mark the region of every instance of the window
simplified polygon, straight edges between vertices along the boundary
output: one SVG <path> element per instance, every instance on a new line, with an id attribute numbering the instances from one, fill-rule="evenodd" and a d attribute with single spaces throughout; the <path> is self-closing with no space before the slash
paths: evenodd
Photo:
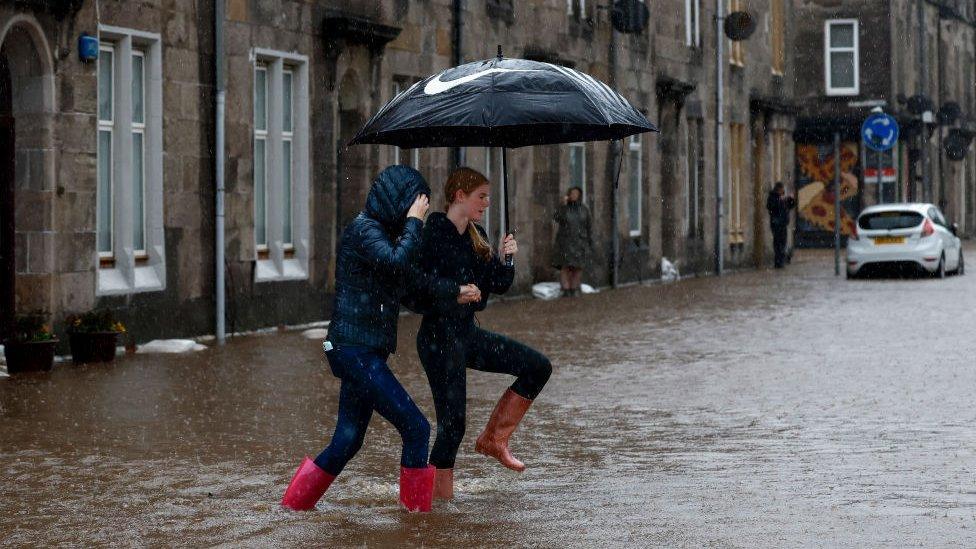
<path id="1" fill-rule="evenodd" d="M 745 57 L 743 41 L 735 41 L 729 40 L 729 61 L 732 66 L 745 67 Z M 744 11 L 743 0 L 728 0 L 728 13 Z"/>
<path id="2" fill-rule="evenodd" d="M 161 47 L 159 35 L 101 25 L 97 78 L 97 126 L 96 251 L 98 260 L 97 295 L 113 295 L 165 289 L 165 262 L 162 220 L 162 131 Z"/>
<path id="3" fill-rule="evenodd" d="M 700 4 L 700 0 L 685 0 L 685 44 L 690 47 L 700 47 L 700 17 L 701 13 Z"/>
<path id="4" fill-rule="evenodd" d="M 845 20 L 828 20 L 825 24 L 825 82 L 827 95 L 857 95 L 859 91 L 859 61 L 858 38 L 858 21 L 854 19 Z"/>
<path id="5" fill-rule="evenodd" d="M 418 170 L 420 169 L 420 148 L 408 149 L 405 154 L 403 149 L 397 147 L 393 147 L 393 164 L 398 164 L 405 163 Z M 398 80 L 393 81 L 392 98 L 397 96 L 408 87 L 405 82 Z"/>
<path id="6" fill-rule="evenodd" d="M 782 76 L 785 72 L 785 32 L 784 28 L 786 4 L 784 0 L 772 0 L 770 4 L 770 29 L 771 51 L 771 70 L 773 74 Z"/>
<path id="7" fill-rule="evenodd" d="M 628 193 L 628 227 L 630 236 L 639 236 L 642 231 L 642 205 L 643 189 L 642 166 L 642 146 L 640 134 L 629 137 L 628 152 L 628 164 L 630 179 Z"/>
<path id="8" fill-rule="evenodd" d="M 687 137 L 687 188 L 685 208 L 686 233 L 689 238 L 695 239 L 704 237 L 704 200 L 705 196 L 704 187 L 704 136 L 702 119 L 689 119 Z"/>
<path id="9" fill-rule="evenodd" d="M 578 187 L 583 190 L 581 198 L 585 204 L 587 195 L 586 175 L 586 151 L 584 143 L 571 143 L 569 146 L 569 183 L 568 188 L 574 187 Z"/>
<path id="10" fill-rule="evenodd" d="M 567 4 L 567 14 L 577 19 L 586 19 L 586 0 L 566 0 Z"/>
<path id="11" fill-rule="evenodd" d="M 728 223 L 729 245 L 736 245 L 745 243 L 742 209 L 744 173 L 744 160 L 746 156 L 746 146 L 747 140 L 745 124 L 733 123 L 729 125 L 730 132 L 729 155 L 729 168 L 728 217 Z"/>
<path id="12" fill-rule="evenodd" d="M 261 49 L 252 51 L 253 67 L 253 153 L 254 237 L 256 256 L 255 281 L 307 279 L 309 229 L 308 212 L 309 191 L 308 184 L 308 80 L 307 57 Z"/>

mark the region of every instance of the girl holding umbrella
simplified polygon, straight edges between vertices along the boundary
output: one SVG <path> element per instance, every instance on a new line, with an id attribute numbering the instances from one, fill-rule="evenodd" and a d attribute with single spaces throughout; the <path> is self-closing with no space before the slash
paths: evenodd
<path id="1" fill-rule="evenodd" d="M 418 353 L 429 380 L 436 410 L 437 432 L 429 463 L 436 467 L 434 497 L 448 499 L 453 496 L 453 469 L 457 452 L 465 431 L 466 411 L 466 368 L 517 376 L 516 380 L 497 403 L 485 428 L 476 441 L 476 452 L 498 459 L 504 467 L 523 472 L 525 465 L 511 454 L 508 448 L 509 438 L 551 375 L 552 365 L 544 355 L 516 341 L 480 328 L 475 324 L 474 313 L 485 308 L 488 294 L 505 294 L 514 280 L 514 266 L 505 264 L 499 257 L 517 254 L 518 246 L 512 234 L 506 235 L 497 252 L 488 244 L 484 230 L 478 224 L 489 204 L 489 180 L 471 168 L 460 168 L 450 175 L 445 186 L 446 213 L 435 212 L 430 215 L 423 233 L 420 260 L 432 302 L 423 318 L 417 338 Z"/>
<path id="2" fill-rule="evenodd" d="M 388 355 L 395 351 L 398 313 L 406 282 L 413 270 L 431 190 L 420 173 L 409 167 L 396 165 L 385 169 L 372 184 L 364 210 L 344 229 L 337 261 L 335 302 L 328 335 L 324 347 L 331 370 L 341 381 L 336 428 L 330 444 L 315 460 L 305 457 L 286 490 L 281 505 L 295 511 L 312 509 L 361 446 L 374 410 L 394 425 L 402 437 L 400 501 L 409 511 L 431 511 L 434 470 L 427 464 L 430 424 L 385 363 Z"/>

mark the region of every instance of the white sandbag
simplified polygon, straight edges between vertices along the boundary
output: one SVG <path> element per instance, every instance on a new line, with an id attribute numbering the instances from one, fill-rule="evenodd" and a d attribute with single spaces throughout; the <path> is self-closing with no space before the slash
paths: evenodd
<path id="1" fill-rule="evenodd" d="M 308 339 L 317 340 L 323 340 L 327 337 L 328 329 L 324 328 L 312 328 L 302 332 L 302 336 Z"/>
<path id="2" fill-rule="evenodd" d="M 171 339 L 167 340 L 154 340 L 142 345 L 139 345 L 136 352 L 139 354 L 160 353 L 185 353 L 204 350 L 208 348 L 207 347 L 192 340 L 186 339 Z"/>
<path id="3" fill-rule="evenodd" d="M 661 280 L 664 282 L 672 282 L 678 280 L 679 274 L 677 267 L 666 258 L 662 257 L 661 264 Z"/>
<path id="4" fill-rule="evenodd" d="M 580 291 L 584 294 L 594 294 L 599 293 L 599 290 L 585 283 L 581 283 L 580 287 Z"/>
<path id="5" fill-rule="evenodd" d="M 532 293 L 535 298 L 546 300 L 551 300 L 558 299 L 561 295 L 561 288 L 559 282 L 543 282 L 532 285 Z"/>

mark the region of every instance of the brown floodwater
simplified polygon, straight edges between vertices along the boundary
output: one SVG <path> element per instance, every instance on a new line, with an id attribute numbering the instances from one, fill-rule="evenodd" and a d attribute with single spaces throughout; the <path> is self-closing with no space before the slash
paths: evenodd
<path id="1" fill-rule="evenodd" d="M 236 338 L 224 346 L 189 355 L 131 355 L 109 365 L 58 364 L 52 373 L 0 378 L 0 545 L 322 546 L 535 547 L 972 546 L 976 545 L 976 340 L 976 278 L 846 280 L 834 278 L 831 255 L 806 251 L 785 271 L 764 270 L 623 289 L 558 301 L 512 300 L 493 304 L 479 317 L 483 326 L 525 341 L 550 355 L 556 371 L 512 440 L 514 451 L 530 468 L 520 476 L 473 452 L 473 442 L 510 377 L 477 372 L 469 373 L 469 425 L 456 468 L 456 499 L 425 515 L 404 513 L 397 506 L 399 439 L 394 429 L 375 415 L 365 445 L 313 512 L 290 514 L 277 506 L 286 484 L 303 455 L 315 456 L 329 440 L 335 419 L 338 384 L 323 360 L 320 343 L 293 332 Z M 419 318 L 409 315 L 400 322 L 400 354 L 391 358 L 391 366 L 434 424 L 432 401 L 413 345 Z"/>

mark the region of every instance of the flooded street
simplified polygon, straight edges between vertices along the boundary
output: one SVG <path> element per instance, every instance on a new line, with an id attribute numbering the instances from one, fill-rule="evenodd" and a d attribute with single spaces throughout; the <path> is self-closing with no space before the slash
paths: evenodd
<path id="1" fill-rule="evenodd" d="M 302 455 L 316 456 L 331 437 L 339 382 L 327 371 L 319 343 L 294 332 L 241 338 L 193 355 L 131 355 L 107 366 L 59 364 L 53 373 L 0 378 L 0 545 L 272 545 L 465 547 L 535 547 L 976 546 L 976 415 L 972 392 L 976 384 L 976 278 L 848 280 L 834 277 L 831 253 L 804 252 L 784 271 L 763 270 L 624 289 L 551 302 L 518 299 L 494 304 L 479 316 L 482 326 L 513 336 L 549 354 L 554 374 L 513 438 L 513 452 L 529 465 L 525 474 L 515 474 L 473 451 L 474 440 L 511 377 L 470 371 L 468 429 L 456 467 L 456 501 L 436 504 L 431 515 L 406 514 L 397 507 L 399 436 L 375 415 L 364 447 L 311 513 L 285 513 L 277 504 Z M 412 315 L 401 320 L 399 354 L 390 360 L 394 370 L 434 424 L 433 404 L 413 343 L 420 319 Z"/>

